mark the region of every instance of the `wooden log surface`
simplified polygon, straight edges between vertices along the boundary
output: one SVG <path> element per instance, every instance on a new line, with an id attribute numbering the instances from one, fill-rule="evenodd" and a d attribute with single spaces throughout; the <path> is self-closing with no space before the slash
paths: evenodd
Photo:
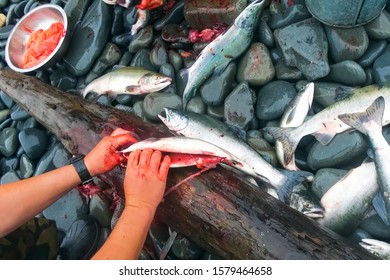
<path id="1" fill-rule="evenodd" d="M 329 230 L 270 196 L 260 188 L 249 183 L 243 178 L 221 167 L 208 171 L 181 185 L 177 190 L 166 196 L 157 211 L 158 218 L 178 232 L 187 236 L 205 249 L 226 259 L 376 259 L 376 257 L 357 245 Z M 112 107 L 86 101 L 79 97 L 59 90 L 34 78 L 4 68 L 0 73 L 0 89 L 10 96 L 10 97 L 56 136 L 72 154 L 87 154 L 103 136 L 108 135 L 117 127 L 131 131 L 140 138 L 172 136 L 165 126 L 147 123 L 132 114 L 121 111 Z M 122 192 L 124 168 L 118 167 L 101 177 L 104 182 Z M 191 168 L 171 169 L 167 186 L 173 185 L 197 170 Z"/>

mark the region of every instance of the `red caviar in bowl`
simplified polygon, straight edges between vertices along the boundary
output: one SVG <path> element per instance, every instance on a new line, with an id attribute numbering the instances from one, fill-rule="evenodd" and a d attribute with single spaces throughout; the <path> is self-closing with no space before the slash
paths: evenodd
<path id="1" fill-rule="evenodd" d="M 26 45 L 26 50 L 24 54 L 23 60 L 24 64 L 24 68 L 29 68 L 34 66 L 38 64 L 47 58 L 54 50 L 57 46 L 62 37 L 65 35 L 64 25 L 60 22 L 55 22 L 46 30 L 39 29 L 31 33 L 31 34 Z"/>

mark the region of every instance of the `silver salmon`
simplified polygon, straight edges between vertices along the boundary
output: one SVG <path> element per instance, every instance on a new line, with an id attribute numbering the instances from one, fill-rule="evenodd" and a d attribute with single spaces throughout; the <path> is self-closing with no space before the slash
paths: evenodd
<path id="1" fill-rule="evenodd" d="M 389 225 L 390 217 L 390 147 L 382 134 L 382 121 L 385 108 L 385 99 L 380 95 L 366 111 L 359 113 L 338 115 L 339 119 L 348 125 L 356 129 L 367 136 L 371 144 L 375 164 L 379 181 L 380 196 L 383 200 L 385 208 L 385 213 L 381 213 L 376 207 L 378 213 L 387 226 Z"/>
<path id="2" fill-rule="evenodd" d="M 358 244 L 373 254 L 382 258 L 386 260 L 390 260 L 390 244 L 379 240 L 373 239 L 362 239 L 360 243 Z"/>
<path id="3" fill-rule="evenodd" d="M 242 171 L 262 181 L 267 183 L 275 189 L 280 200 L 285 202 L 293 187 L 303 181 L 312 176 L 310 172 L 296 171 L 278 170 L 267 162 L 252 148 L 246 143 L 237 137 L 229 128 L 226 124 L 212 117 L 196 113 L 181 111 L 173 109 L 165 108 L 165 115 L 158 115 L 165 125 L 172 131 L 178 134 L 186 137 L 200 139 L 215 145 L 230 153 L 240 160 L 244 164 Z M 235 167 L 241 168 L 239 165 Z M 245 167 L 249 166 L 249 170 Z"/>
<path id="4" fill-rule="evenodd" d="M 214 72 L 217 73 L 222 72 L 232 60 L 240 56 L 249 46 L 251 44 L 257 20 L 261 11 L 269 4 L 269 0 L 255 0 L 244 9 L 238 16 L 231 27 L 225 32 L 220 35 L 203 49 L 196 61 L 188 70 L 183 72 L 183 76 L 188 81 L 183 93 L 183 108 L 185 109 L 188 102 L 193 96 L 195 92 Z"/>
<path id="5" fill-rule="evenodd" d="M 266 133 L 271 134 L 274 138 L 282 143 L 285 155 L 284 156 L 286 162 L 290 162 L 300 140 L 305 136 L 311 134 L 315 136 L 318 141 L 325 145 L 329 143 L 333 138 L 337 134 L 353 128 L 340 120 L 338 116 L 342 114 L 350 114 L 364 111 L 368 107 L 373 103 L 376 98 L 383 96 L 386 104 L 386 108 L 383 117 L 382 126 L 386 125 L 390 123 L 390 86 L 379 87 L 375 85 L 371 85 L 366 87 L 348 90 L 349 89 L 344 89 L 345 92 L 340 92 L 340 93 L 348 96 L 321 111 L 306 121 L 298 127 L 292 128 L 267 127 L 263 129 Z"/>
<path id="6" fill-rule="evenodd" d="M 161 90 L 171 84 L 171 78 L 155 72 L 138 67 L 121 67 L 106 74 L 94 80 L 85 87 L 82 91 L 83 98 L 85 98 L 89 92 L 93 92 L 98 95 L 107 94 L 114 97 L 119 94 L 127 94 L 136 95 L 154 92 Z"/>

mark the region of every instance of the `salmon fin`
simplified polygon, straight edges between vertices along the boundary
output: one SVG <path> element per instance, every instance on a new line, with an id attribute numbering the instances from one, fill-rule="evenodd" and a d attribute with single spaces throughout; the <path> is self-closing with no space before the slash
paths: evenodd
<path id="1" fill-rule="evenodd" d="M 335 99 L 334 97 L 335 102 L 337 102 L 345 99 L 353 95 L 353 93 L 352 88 L 340 86 L 341 87 L 336 88 L 335 93 Z"/>
<path id="2" fill-rule="evenodd" d="M 385 107 L 385 101 L 383 96 L 379 96 L 364 112 L 349 114 L 344 114 L 337 116 L 341 121 L 350 126 L 365 134 L 367 134 L 373 120 L 381 129 L 382 123 L 383 115 Z"/>
<path id="3" fill-rule="evenodd" d="M 336 133 L 330 133 L 328 131 L 325 133 L 323 132 L 319 132 L 313 133 L 314 136 L 322 145 L 326 145 L 330 143 L 334 137 L 335 137 Z"/>
<path id="4" fill-rule="evenodd" d="M 269 134 L 276 140 L 280 141 L 280 144 L 281 142 L 284 153 L 284 162 L 288 163 L 294 160 L 294 154 L 297 146 L 300 140 L 300 137 L 299 139 L 295 139 L 290 136 L 292 136 L 292 132 L 295 128 L 287 128 L 271 127 L 267 127 L 263 129 L 264 132 Z"/>
<path id="5" fill-rule="evenodd" d="M 125 91 L 131 94 L 141 94 L 141 91 L 140 86 L 134 85 L 129 85 L 125 87 Z"/>
<path id="6" fill-rule="evenodd" d="M 312 181 L 313 179 L 313 174 L 309 172 L 305 171 L 296 171 L 282 170 L 278 170 L 283 174 L 288 177 L 287 178 L 286 182 L 279 188 L 276 191 L 280 200 L 284 203 L 288 201 L 291 193 L 294 187 L 304 181 Z"/>
<path id="7" fill-rule="evenodd" d="M 290 114 L 289 114 L 285 125 L 288 126 L 289 126 L 292 121 L 294 120 L 295 116 L 297 113 L 297 105 L 293 106 L 293 107 Z"/>
<path id="8" fill-rule="evenodd" d="M 379 193 L 377 193 L 377 194 L 373 199 L 372 204 L 378 215 L 382 220 L 385 224 L 385 225 L 389 226 L 390 224 L 388 216 L 386 207 L 383 196 Z"/>

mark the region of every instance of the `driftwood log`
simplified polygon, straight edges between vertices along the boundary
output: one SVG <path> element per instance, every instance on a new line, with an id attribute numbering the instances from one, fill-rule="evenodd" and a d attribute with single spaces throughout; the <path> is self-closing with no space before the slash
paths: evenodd
<path id="1" fill-rule="evenodd" d="M 157 212 L 158 218 L 178 232 L 187 236 L 209 251 L 227 259 L 375 259 L 376 257 L 357 245 L 321 226 L 267 194 L 261 189 L 252 185 L 245 180 L 223 168 L 220 167 L 206 172 L 182 185 L 164 199 Z M 87 154 L 101 138 L 118 126 L 131 131 L 140 138 L 172 136 L 165 126 L 146 123 L 134 115 L 114 108 L 86 101 L 79 97 L 61 91 L 34 78 L 8 70 L 0 70 L 0 88 L 56 136 L 72 154 Z M 103 181 L 121 191 L 125 169 L 119 167 L 101 177 Z M 178 182 L 193 173 L 196 169 L 183 168 L 171 170 L 168 186 Z"/>

